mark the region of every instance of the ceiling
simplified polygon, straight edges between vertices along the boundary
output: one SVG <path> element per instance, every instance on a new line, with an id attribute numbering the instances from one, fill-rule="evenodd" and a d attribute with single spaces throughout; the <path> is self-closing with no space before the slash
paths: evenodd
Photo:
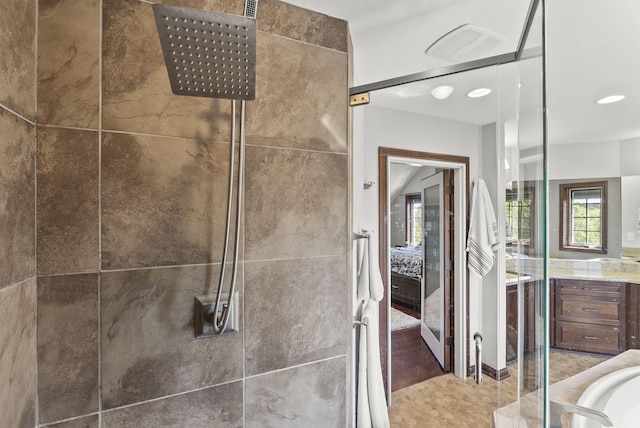
<path id="1" fill-rule="evenodd" d="M 640 70 L 640 3 L 636 0 L 610 0 L 605 3 L 580 0 L 547 0 L 547 71 L 546 78 L 550 144 L 617 141 L 640 137 L 640 83 L 636 83 Z M 502 36 L 505 41 L 491 51 L 481 53 L 483 57 L 515 51 L 519 41 L 530 0 L 426 0 L 284 0 L 289 3 L 348 21 L 354 46 L 354 80 L 356 86 L 447 66 L 453 63 L 424 54 L 427 47 L 447 33 L 464 24 L 472 24 Z M 431 80 L 413 83 L 411 87 L 399 87 L 372 93 L 372 104 L 478 125 L 495 121 L 496 92 L 486 98 L 472 100 L 464 95 L 468 88 L 482 86 L 497 87 L 496 70 L 488 69 Z M 438 101 L 429 95 L 433 85 L 447 82 L 456 88 L 450 99 Z M 627 96 L 617 104 L 597 105 L 594 100 L 613 93 Z M 535 26 L 533 32 L 542 32 L 541 26 Z"/>

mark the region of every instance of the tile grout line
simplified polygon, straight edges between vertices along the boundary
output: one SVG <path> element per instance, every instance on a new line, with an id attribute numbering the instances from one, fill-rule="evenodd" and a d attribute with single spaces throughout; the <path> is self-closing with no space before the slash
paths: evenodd
<path id="1" fill-rule="evenodd" d="M 98 428 L 102 428 L 103 424 L 103 384 L 102 361 L 102 309 L 101 311 L 102 300 L 101 296 L 102 290 L 101 262 L 102 258 L 102 237 L 101 233 L 102 225 L 102 156 L 103 134 L 103 29 L 104 0 L 100 0 L 98 5 L 99 9 L 98 14 L 99 42 L 98 51 L 99 55 L 98 62 L 98 166 L 97 200 L 98 208 L 98 223 L 97 227 L 98 241 L 97 268 L 98 272 L 97 285 L 97 320 L 98 386 Z"/>
<path id="2" fill-rule="evenodd" d="M 100 268 L 95 270 L 87 271 L 70 272 L 62 273 L 51 273 L 39 274 L 38 277 L 47 277 L 68 276 L 83 275 L 100 274 L 98 275 L 120 272 L 132 272 L 150 270 L 155 270 L 177 268 L 197 267 L 216 266 L 221 265 L 221 262 L 212 262 L 208 263 L 199 263 L 174 265 L 156 266 L 145 266 L 128 268 L 108 269 L 104 269 Z M 310 260 L 336 258 L 340 258 L 349 255 L 347 254 L 332 254 L 327 255 L 317 255 L 305 257 L 278 258 L 274 259 L 266 259 L 242 260 L 243 263 L 256 263 L 279 262 L 302 260 Z"/>
<path id="3" fill-rule="evenodd" d="M 317 360 L 316 360 L 266 372 L 245 377 L 231 380 L 186 391 L 179 392 L 137 402 L 116 407 L 109 409 L 103 409 L 98 413 L 107 413 L 150 403 L 157 402 L 211 389 L 240 382 L 244 385 L 247 379 L 252 379 L 283 372 L 290 370 L 313 365 L 342 358 L 348 358 L 346 353 L 338 355 Z M 90 416 L 97 413 L 95 413 L 79 416 L 81 417 L 86 416 Z M 243 391 L 243 400 L 245 395 Z"/>
<path id="4" fill-rule="evenodd" d="M 0 102 L 0 108 L 1 108 L 5 110 L 23 120 L 33 126 L 35 126 L 36 122 L 27 118 L 21 114 L 4 104 Z"/>
<path id="5" fill-rule="evenodd" d="M 33 124 L 34 128 L 34 148 L 33 159 L 34 201 L 34 237 L 34 267 L 35 289 L 35 345 L 35 375 L 34 384 L 35 388 L 34 395 L 34 404 L 35 426 L 38 427 L 40 420 L 40 399 L 38 391 L 39 381 L 38 346 L 38 315 L 39 311 L 38 298 L 38 263 L 37 238 L 38 214 L 37 210 L 38 192 L 37 172 L 38 164 L 38 158 L 37 154 L 38 144 L 38 60 L 39 12 L 39 0 L 33 0 L 35 4 L 34 57 L 34 120 Z"/>
<path id="6" fill-rule="evenodd" d="M 226 141 L 184 136 L 160 134 L 127 130 L 107 129 L 102 129 L 102 116 L 100 113 L 98 129 L 94 128 L 54 124 L 40 124 L 41 127 L 77 130 L 96 132 L 106 132 L 116 134 L 161 138 L 164 139 L 175 139 L 193 141 L 202 141 L 209 144 L 223 144 L 227 145 L 231 142 Z M 349 156 L 346 152 L 317 149 L 304 148 L 264 144 L 254 143 L 246 143 L 246 147 L 274 149 L 289 150 L 294 151 L 334 155 Z M 30 123 L 33 123 L 12 110 L 7 108 L 7 109 Z M 102 110 L 102 104 L 98 107 Z M 102 62 L 101 57 L 99 62 Z"/>

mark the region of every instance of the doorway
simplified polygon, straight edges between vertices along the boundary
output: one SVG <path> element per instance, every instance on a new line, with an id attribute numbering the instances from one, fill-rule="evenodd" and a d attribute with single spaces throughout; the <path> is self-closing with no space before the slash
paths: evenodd
<path id="1" fill-rule="evenodd" d="M 387 292 L 381 304 L 380 337 L 383 372 L 389 398 L 392 391 L 451 371 L 463 377 L 467 371 L 468 351 L 467 331 L 468 291 L 464 242 L 468 213 L 469 157 L 379 147 L 379 185 L 379 264 Z M 430 188 L 442 190 L 443 209 L 437 220 L 444 227 L 436 226 L 426 210 L 425 190 Z M 408 230 L 412 215 L 408 211 L 412 205 L 401 203 L 416 193 L 421 195 L 419 209 L 415 206 L 421 226 L 420 238 L 409 236 L 418 233 L 414 230 Z M 392 316 L 398 310 L 411 314 L 417 318 L 417 326 L 393 332 Z M 425 234 L 443 231 L 438 240 L 438 250 L 424 239 Z M 437 176 L 441 177 L 443 186 L 432 187 L 427 183 Z M 433 351 L 428 348 L 429 340 L 421 337 L 425 333 L 430 336 Z M 393 262 L 395 253 L 400 254 L 398 263 Z M 429 281 L 435 274 L 438 282 Z M 434 255 L 443 260 L 432 260 Z M 434 310 L 438 311 L 437 316 L 434 321 Z"/>

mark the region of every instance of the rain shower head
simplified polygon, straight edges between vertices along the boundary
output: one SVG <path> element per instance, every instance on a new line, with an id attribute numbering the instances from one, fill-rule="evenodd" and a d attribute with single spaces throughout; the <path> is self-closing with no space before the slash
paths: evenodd
<path id="1" fill-rule="evenodd" d="M 256 48 L 257 23 L 255 19 L 159 4 L 155 4 L 153 8 L 160 40 L 173 94 L 180 95 L 241 100 L 255 100 Z M 256 1 L 252 10 L 255 15 Z M 245 15 L 249 7 L 245 4 Z"/>

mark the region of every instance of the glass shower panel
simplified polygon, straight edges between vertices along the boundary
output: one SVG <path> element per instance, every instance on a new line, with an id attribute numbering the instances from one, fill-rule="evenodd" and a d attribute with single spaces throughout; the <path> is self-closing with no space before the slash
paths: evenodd
<path id="1" fill-rule="evenodd" d="M 538 427 L 545 426 L 546 414 L 547 364 L 547 297 L 548 283 L 546 271 L 547 248 L 546 235 L 547 191 L 546 162 L 546 142 L 544 132 L 544 102 L 542 9 L 539 4 L 530 27 L 520 61 L 500 66 L 500 79 L 502 91 L 500 113 L 501 129 L 504 140 L 504 209 L 500 214 L 504 219 L 505 229 L 505 263 L 507 319 L 505 335 L 507 360 L 510 370 L 517 375 L 517 388 L 518 406 L 506 405 L 514 391 L 501 390 L 501 406 L 496 417 L 503 423 L 512 424 L 518 420 L 526 420 L 527 426 Z"/>

